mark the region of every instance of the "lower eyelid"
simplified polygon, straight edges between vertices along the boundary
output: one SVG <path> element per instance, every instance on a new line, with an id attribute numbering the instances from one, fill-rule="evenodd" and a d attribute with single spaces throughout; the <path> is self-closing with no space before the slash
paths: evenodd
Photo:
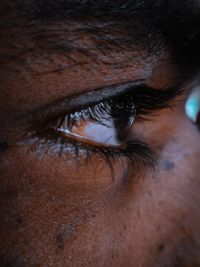
<path id="1" fill-rule="evenodd" d="M 89 143 L 87 140 L 85 143 L 83 139 L 80 143 L 80 139 L 70 138 L 57 133 L 54 129 L 52 131 L 38 135 L 32 142 L 34 150 L 38 150 L 39 154 L 43 153 L 47 156 L 49 155 L 61 157 L 63 160 L 66 155 L 66 160 L 73 158 L 76 161 L 80 159 L 86 160 L 87 163 L 89 163 L 91 159 L 96 157 L 100 158 L 108 163 L 110 167 L 116 162 L 123 165 L 123 162 L 131 162 L 131 166 L 137 170 L 141 166 L 146 166 L 151 168 L 155 166 L 156 159 L 154 154 L 148 146 L 148 145 L 134 139 L 130 140 L 122 146 L 118 147 L 111 146 L 107 146 L 102 147 L 102 144 L 97 144 Z"/>
<path id="2" fill-rule="evenodd" d="M 28 152 L 34 153 L 38 154 L 40 159 L 42 158 L 55 157 L 59 160 L 61 159 L 67 162 L 73 159 L 75 165 L 80 159 L 83 164 L 89 164 L 91 160 L 93 163 L 96 158 L 98 164 L 99 160 L 105 161 L 109 168 L 116 166 L 115 164 L 125 166 L 130 163 L 131 168 L 138 173 L 140 166 L 143 172 L 146 168 L 154 170 L 155 165 L 157 161 L 156 155 L 154 153 L 147 144 L 143 143 L 138 140 L 132 139 L 127 142 L 124 146 L 119 148 L 117 147 L 102 147 L 102 145 L 98 146 L 87 142 L 80 142 L 80 140 L 76 140 L 73 138 L 68 138 L 64 137 L 53 130 L 53 129 L 43 131 L 32 132 L 27 135 L 27 141 L 23 141 L 22 144 Z"/>

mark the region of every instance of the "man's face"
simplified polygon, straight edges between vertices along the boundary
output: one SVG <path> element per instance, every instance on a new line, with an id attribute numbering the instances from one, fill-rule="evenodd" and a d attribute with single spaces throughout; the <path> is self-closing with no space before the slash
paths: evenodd
<path id="1" fill-rule="evenodd" d="M 0 3 L 1 16 L 0 67 L 0 199 L 0 267 L 47 267 L 86 266 L 183 267 L 191 267 L 200 266 L 200 217 L 199 210 L 200 198 L 199 159 L 200 155 L 198 130 L 186 117 L 184 107 L 188 95 L 192 89 L 199 63 L 198 44 L 199 37 L 197 29 L 200 24 L 198 13 L 198 3 L 188 5 L 187 1 L 180 6 L 154 1 L 154 5 L 148 1 L 119 1 L 119 3 L 103 1 L 74 3 L 67 1 L 20 1 Z M 180 20 L 186 12 L 190 19 Z"/>

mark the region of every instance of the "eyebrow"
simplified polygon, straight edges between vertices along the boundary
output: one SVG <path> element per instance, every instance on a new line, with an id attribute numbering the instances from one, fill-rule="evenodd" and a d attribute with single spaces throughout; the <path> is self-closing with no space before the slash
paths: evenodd
<path id="1" fill-rule="evenodd" d="M 130 37 L 123 42 L 130 43 L 139 38 L 145 45 L 149 37 L 153 35 L 156 40 L 152 43 L 151 50 L 157 42 L 156 35 L 162 35 L 164 41 L 172 52 L 174 59 L 178 65 L 189 68 L 189 72 L 193 72 L 200 66 L 200 5 L 198 0 L 171 1 L 161 0 L 94 0 L 28 0 L 30 1 L 22 0 L 12 4 L 15 8 L 12 12 L 18 12 L 22 18 L 32 25 L 47 25 L 50 23 L 57 23 L 58 20 L 63 21 L 73 19 L 83 23 L 87 18 L 91 25 L 90 30 L 94 32 L 98 29 L 92 28 L 92 19 L 105 20 L 108 22 L 115 21 L 123 34 L 124 27 L 126 30 L 126 35 Z M 7 5 L 5 5 L 5 13 L 6 15 Z M 141 24 L 137 25 L 138 20 Z M 124 40 L 121 37 L 121 43 Z M 10 17 L 8 23 L 10 23 Z"/>

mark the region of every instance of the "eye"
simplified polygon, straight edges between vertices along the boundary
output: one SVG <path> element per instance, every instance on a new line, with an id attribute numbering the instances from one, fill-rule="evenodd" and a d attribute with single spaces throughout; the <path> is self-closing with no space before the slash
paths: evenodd
<path id="1" fill-rule="evenodd" d="M 112 147 L 121 148 L 125 147 L 125 146 L 129 133 L 134 121 L 136 111 L 133 103 L 129 103 L 122 101 L 117 97 L 113 99 L 105 101 L 93 106 L 73 113 L 67 114 L 62 118 L 59 118 L 51 127 L 52 130 L 59 135 L 62 135 L 65 139 L 70 139 L 95 146 L 102 147 Z"/>
<path id="2" fill-rule="evenodd" d="M 182 92 L 181 87 L 176 86 L 162 90 L 154 89 L 143 84 L 136 86 L 128 86 L 114 96 L 105 99 L 92 105 L 90 99 L 84 102 L 84 107 L 77 97 L 75 98 L 72 106 L 61 103 L 57 103 L 51 108 L 43 109 L 43 112 L 38 111 L 37 115 L 39 123 L 27 129 L 27 136 L 33 140 L 28 142 L 33 144 L 33 149 L 44 149 L 44 153 L 62 154 L 69 155 L 74 154 L 77 160 L 80 153 L 88 158 L 96 154 L 102 156 L 105 160 L 124 158 L 131 160 L 131 164 L 141 162 L 151 166 L 155 164 L 155 154 L 152 150 L 149 143 L 143 142 L 142 136 L 135 136 L 136 121 L 140 123 L 144 120 L 149 118 L 154 112 L 169 107 L 169 102 Z M 84 95 L 84 99 L 88 98 Z M 79 108 L 80 104 L 82 108 Z"/>

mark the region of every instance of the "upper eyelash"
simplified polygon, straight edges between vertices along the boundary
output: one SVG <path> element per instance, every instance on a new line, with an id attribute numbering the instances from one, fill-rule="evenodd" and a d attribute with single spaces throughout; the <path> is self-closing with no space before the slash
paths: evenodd
<path id="1" fill-rule="evenodd" d="M 59 128 L 66 119 L 67 119 L 69 129 L 71 129 L 75 124 L 76 126 L 76 120 L 79 119 L 84 120 L 89 119 L 96 122 L 103 124 L 103 119 L 110 117 L 110 118 L 115 119 L 119 119 L 126 116 L 134 116 L 135 114 L 135 110 L 133 100 L 129 98 L 129 99 L 121 101 L 121 107 L 120 105 L 120 101 L 117 102 L 114 97 L 113 99 L 109 99 L 101 102 L 91 107 L 89 107 L 73 113 L 65 114 L 52 122 L 51 123 L 52 126 Z"/>
<path id="2" fill-rule="evenodd" d="M 185 89 L 181 89 L 189 85 L 189 81 L 184 81 L 179 83 L 172 87 L 165 87 L 158 89 L 151 88 L 140 81 L 138 84 L 136 82 L 131 84 L 131 83 L 115 85 L 106 88 L 98 89 L 95 95 L 95 91 L 86 92 L 83 98 L 83 95 L 74 95 L 46 105 L 37 109 L 29 114 L 19 116 L 17 121 L 21 120 L 24 125 L 24 128 L 31 131 L 31 129 L 43 127 L 45 125 L 49 126 L 49 123 L 70 113 L 74 113 L 75 111 L 79 111 L 90 106 L 94 106 L 100 102 L 109 101 L 114 98 L 119 97 L 123 98 L 127 96 L 127 95 L 133 99 L 135 108 L 139 110 L 139 114 L 137 111 L 137 119 L 139 118 L 138 115 L 144 119 L 148 115 L 152 114 L 153 112 L 163 108 L 168 107 L 169 101 L 176 97 L 178 95 L 185 91 Z M 97 95 L 97 98 L 94 96 Z"/>
<path id="3" fill-rule="evenodd" d="M 84 119 L 85 114 L 90 115 L 86 118 L 89 118 L 100 123 L 103 117 L 103 113 L 114 118 L 118 118 L 123 117 L 128 115 L 126 114 L 137 116 L 137 119 L 144 118 L 149 115 L 156 111 L 164 108 L 169 107 L 169 102 L 177 96 L 181 94 L 183 91 L 181 88 L 175 87 L 169 90 L 165 90 L 161 91 L 144 86 L 134 90 L 130 88 L 124 93 L 122 93 L 109 99 L 107 99 L 93 106 L 88 107 L 76 112 L 79 114 L 81 119 L 85 120 Z M 50 122 L 50 124 L 54 123 L 58 128 L 62 123 L 66 117 L 70 120 L 71 118 L 72 126 L 74 121 L 71 115 L 75 114 L 75 112 L 71 113 L 65 113 L 57 118 Z M 120 104 L 124 104 L 120 108 Z M 112 107 L 112 113 L 110 112 Z"/>

